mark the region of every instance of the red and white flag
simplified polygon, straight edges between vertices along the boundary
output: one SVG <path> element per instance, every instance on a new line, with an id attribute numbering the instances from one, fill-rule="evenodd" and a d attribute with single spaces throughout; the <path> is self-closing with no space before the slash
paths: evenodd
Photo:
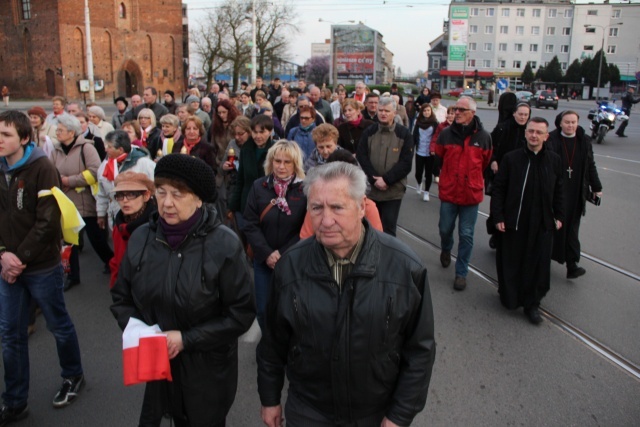
<path id="1" fill-rule="evenodd" d="M 128 386 L 144 382 L 159 380 L 167 380 L 172 381 L 171 370 L 169 360 L 166 336 L 157 325 L 149 326 L 138 319 L 131 317 L 123 333 L 123 362 L 124 384 Z"/>

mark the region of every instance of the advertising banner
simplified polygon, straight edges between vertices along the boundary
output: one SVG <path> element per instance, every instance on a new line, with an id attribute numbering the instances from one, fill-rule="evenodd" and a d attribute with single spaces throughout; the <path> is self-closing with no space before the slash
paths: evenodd
<path id="1" fill-rule="evenodd" d="M 452 61 L 464 61 L 466 53 L 468 32 L 468 19 L 450 19 L 449 60 Z"/>
<path id="2" fill-rule="evenodd" d="M 337 74 L 339 79 L 356 79 L 360 80 L 369 79 L 374 80 L 375 64 L 375 32 L 369 28 L 358 26 L 333 26 L 333 41 L 335 45 L 336 64 Z"/>

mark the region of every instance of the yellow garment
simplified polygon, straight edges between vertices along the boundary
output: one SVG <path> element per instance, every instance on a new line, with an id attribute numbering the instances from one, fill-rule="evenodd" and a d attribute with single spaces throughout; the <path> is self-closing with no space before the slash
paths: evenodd
<path id="1" fill-rule="evenodd" d="M 90 188 L 93 196 L 97 195 L 99 189 L 99 185 L 97 181 L 93 175 L 89 170 L 84 170 L 82 174 Z M 85 190 L 85 187 L 76 187 L 75 190 L 78 194 Z"/>
<path id="2" fill-rule="evenodd" d="M 173 149 L 174 143 L 174 139 L 172 138 L 166 138 L 163 145 L 162 155 L 166 155 L 171 154 Z"/>
<path id="3" fill-rule="evenodd" d="M 79 244 L 79 232 L 85 225 L 85 223 L 73 202 L 57 187 L 54 187 L 50 190 L 42 190 L 38 192 L 38 198 L 52 195 L 55 198 L 61 212 L 61 225 L 64 241 L 77 245 Z"/>

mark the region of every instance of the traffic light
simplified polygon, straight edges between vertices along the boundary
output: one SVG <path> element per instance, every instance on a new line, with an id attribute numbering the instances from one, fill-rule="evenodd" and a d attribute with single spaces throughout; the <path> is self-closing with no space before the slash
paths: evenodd
<path id="1" fill-rule="evenodd" d="M 478 70 L 476 70 L 478 69 L 474 70 L 474 82 L 477 82 L 479 79 Z"/>

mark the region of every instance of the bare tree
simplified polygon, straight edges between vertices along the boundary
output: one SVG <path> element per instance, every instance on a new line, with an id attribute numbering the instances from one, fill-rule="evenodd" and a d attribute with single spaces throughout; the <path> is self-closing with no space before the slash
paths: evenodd
<path id="1" fill-rule="evenodd" d="M 199 30 L 192 30 L 190 35 L 194 48 L 194 53 L 201 59 L 202 63 L 203 72 L 206 78 L 206 82 L 207 88 L 210 88 L 213 81 L 214 81 L 216 72 L 227 64 L 227 59 L 224 54 L 223 47 L 223 26 L 218 15 L 211 10 L 207 15 L 205 19 L 198 22 Z"/>
<path id="2" fill-rule="evenodd" d="M 296 16 L 293 4 L 288 2 L 282 3 L 276 3 L 265 0 L 257 0 L 256 5 L 257 28 L 256 35 L 257 65 L 257 71 L 258 75 L 263 75 L 268 68 L 271 73 L 276 64 L 286 58 L 286 48 L 291 36 L 293 36 L 299 32 L 296 20 Z M 246 0 L 250 6 L 251 0 Z"/>
<path id="3" fill-rule="evenodd" d="M 247 20 L 247 8 L 246 1 L 240 2 L 233 0 L 228 0 L 220 6 L 215 11 L 221 24 L 223 35 L 222 39 L 223 55 L 228 62 L 232 69 L 232 83 L 235 89 L 239 87 L 239 78 L 241 70 L 245 68 L 245 64 L 249 62 L 251 50 L 249 43 L 251 39 L 251 27 Z"/>

